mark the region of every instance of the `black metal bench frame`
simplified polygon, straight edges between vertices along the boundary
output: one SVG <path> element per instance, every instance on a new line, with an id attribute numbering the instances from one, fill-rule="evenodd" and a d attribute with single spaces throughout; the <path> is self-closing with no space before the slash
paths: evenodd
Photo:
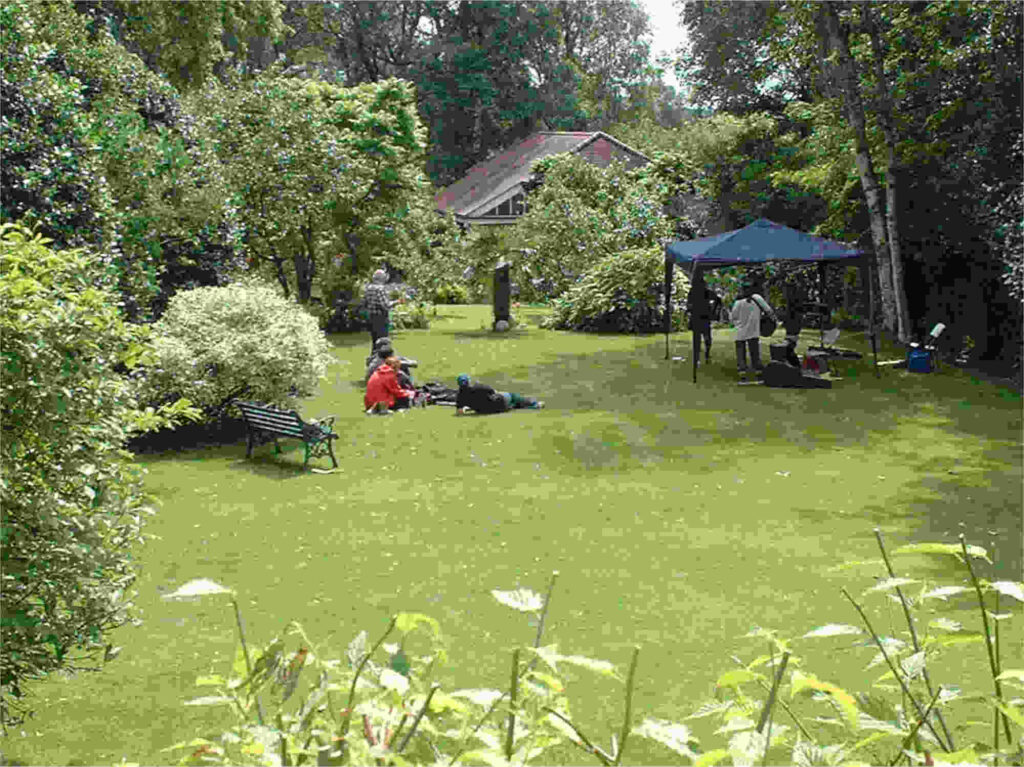
<path id="1" fill-rule="evenodd" d="M 311 457 L 319 457 L 326 454 L 330 457 L 334 468 L 338 468 L 338 463 L 333 452 L 332 441 L 340 437 L 333 432 L 334 415 L 305 422 L 295 410 L 288 411 L 260 403 L 238 400 L 232 402 L 241 412 L 247 428 L 247 450 L 246 457 L 250 458 L 256 446 L 274 440 L 276 455 L 281 452 L 278 437 L 287 437 L 297 439 L 303 442 L 305 449 L 303 468 L 306 468 Z"/>

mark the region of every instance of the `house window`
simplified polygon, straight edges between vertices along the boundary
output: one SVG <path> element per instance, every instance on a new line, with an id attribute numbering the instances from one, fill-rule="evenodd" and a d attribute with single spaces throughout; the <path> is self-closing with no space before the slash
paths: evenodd
<path id="1" fill-rule="evenodd" d="M 519 216 L 526 212 L 527 207 L 524 193 L 519 193 L 486 212 L 482 217 L 504 217 Z"/>

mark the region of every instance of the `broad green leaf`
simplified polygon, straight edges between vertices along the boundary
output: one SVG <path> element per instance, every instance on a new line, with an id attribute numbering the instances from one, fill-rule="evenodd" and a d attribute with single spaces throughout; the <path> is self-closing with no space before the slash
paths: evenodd
<path id="1" fill-rule="evenodd" d="M 379 682 L 383 688 L 396 691 L 399 695 L 403 695 L 409 690 L 409 681 L 407 677 L 389 668 L 386 668 L 381 671 Z"/>
<path id="2" fill-rule="evenodd" d="M 365 630 L 359 633 L 350 643 L 347 648 L 346 654 L 351 667 L 356 668 L 367 654 L 368 650 L 368 643 L 367 645 L 368 635 Z"/>
<path id="3" fill-rule="evenodd" d="M 756 723 L 751 719 L 745 716 L 735 716 L 728 720 L 725 725 L 715 730 L 715 734 L 726 734 L 753 729 Z"/>
<path id="4" fill-rule="evenodd" d="M 934 589 L 921 595 L 921 599 L 936 598 L 945 601 L 946 598 L 953 595 L 973 591 L 970 588 L 957 586 L 948 586 Z"/>
<path id="5" fill-rule="evenodd" d="M 954 764 L 979 764 L 983 763 L 977 751 L 972 746 L 949 753 L 934 754 L 934 761 L 935 765 Z"/>
<path id="6" fill-rule="evenodd" d="M 221 705 L 229 704 L 233 701 L 231 698 L 223 696 L 205 696 L 186 701 L 183 705 L 192 706 Z"/>
<path id="7" fill-rule="evenodd" d="M 410 677 L 411 664 L 400 646 L 391 656 L 389 660 L 389 665 L 392 670 L 406 677 Z"/>
<path id="8" fill-rule="evenodd" d="M 694 763 L 694 767 L 712 767 L 720 763 L 725 759 L 730 757 L 730 752 L 726 749 L 717 749 L 703 753 L 699 756 Z"/>
<path id="9" fill-rule="evenodd" d="M 460 713 L 464 713 L 470 710 L 469 706 L 454 697 L 438 690 L 431 699 L 430 708 L 432 712 L 456 711 Z"/>
<path id="10" fill-rule="evenodd" d="M 960 544 L 927 543 L 920 543 L 900 546 L 891 553 L 896 554 L 935 554 L 952 555 L 962 560 L 963 551 Z M 986 550 L 982 547 L 968 544 L 967 551 L 971 557 L 979 558 L 991 563 Z"/>
<path id="11" fill-rule="evenodd" d="M 884 562 L 880 559 L 878 560 L 867 560 L 851 561 L 832 566 L 827 569 L 827 572 L 838 572 L 857 567 L 868 566 L 878 566 Z"/>
<path id="12" fill-rule="evenodd" d="M 720 702 L 708 702 L 703 704 L 692 714 L 683 719 L 686 720 L 706 717 L 725 712 L 734 707 L 735 702 L 731 700 Z"/>
<path id="13" fill-rule="evenodd" d="M 552 675 L 541 672 L 531 671 L 525 676 L 529 680 L 535 680 L 542 687 L 549 691 L 560 693 L 564 691 L 564 687 L 560 679 Z"/>
<path id="14" fill-rule="evenodd" d="M 925 668 L 926 664 L 925 651 L 920 651 L 904 659 L 900 660 L 900 667 L 906 677 L 912 680 L 921 675 Z"/>
<path id="15" fill-rule="evenodd" d="M 875 585 L 864 592 L 864 594 L 887 590 L 921 582 L 916 579 L 897 577 L 883 579 Z"/>
<path id="16" fill-rule="evenodd" d="M 996 679 L 1000 681 L 1015 680 L 1020 682 L 1024 682 L 1024 669 L 1007 669 L 999 674 Z"/>
<path id="17" fill-rule="evenodd" d="M 450 693 L 451 697 L 460 698 L 464 698 L 479 706 L 488 707 L 496 700 L 504 694 L 500 691 L 491 689 L 461 689 Z"/>
<path id="18" fill-rule="evenodd" d="M 660 743 L 675 752 L 692 760 L 697 757 L 691 747 L 697 744 L 688 727 L 679 723 L 648 717 L 640 725 L 632 730 L 633 734 L 653 740 Z"/>
<path id="19" fill-rule="evenodd" d="M 894 734 L 886 732 L 874 732 L 860 741 L 859 741 L 849 748 L 848 753 L 851 754 L 864 747 L 880 740 L 891 737 L 895 737 Z M 897 733 L 896 735 L 901 735 L 901 733 Z"/>
<path id="20" fill-rule="evenodd" d="M 506 591 L 492 590 L 491 593 L 494 598 L 501 603 L 513 609 L 524 612 L 538 612 L 543 609 L 543 601 L 542 597 L 531 590 L 523 588 L 512 591 Z"/>
<path id="21" fill-rule="evenodd" d="M 582 667 L 608 677 L 619 678 L 617 673 L 613 664 L 607 661 L 589 658 L 584 656 L 574 655 L 564 656 L 559 654 L 558 661 L 572 665 Z"/>
<path id="22" fill-rule="evenodd" d="M 963 627 L 963 623 L 948 618 L 942 617 L 929 622 L 929 627 L 935 628 L 946 631 L 955 632 L 960 631 Z"/>
<path id="23" fill-rule="evenodd" d="M 226 680 L 222 677 L 218 675 L 209 675 L 197 677 L 195 684 L 198 686 L 222 686 L 226 684 Z"/>
<path id="24" fill-rule="evenodd" d="M 761 675 L 746 669 L 734 669 L 724 673 L 716 680 L 716 687 L 737 687 L 742 684 L 762 678 Z"/>
<path id="25" fill-rule="evenodd" d="M 239 642 L 236 648 L 232 665 L 232 678 L 241 680 L 247 676 L 248 672 L 244 648 L 240 642 Z"/>
<path id="26" fill-rule="evenodd" d="M 759 761 L 764 751 L 767 740 L 767 732 L 759 733 L 753 729 L 735 733 L 729 740 L 729 749 L 734 767 L 749 767 Z"/>
<path id="27" fill-rule="evenodd" d="M 547 715 L 547 720 L 548 724 L 561 733 L 565 738 L 574 743 L 581 744 L 582 742 L 579 737 L 572 728 L 562 719 L 549 712 Z M 632 730 L 636 734 L 643 734 L 636 730 Z"/>
<path id="28" fill-rule="evenodd" d="M 791 679 L 791 698 L 805 690 L 813 690 L 825 693 L 831 696 L 839 706 L 850 725 L 855 731 L 858 726 L 859 711 L 853 697 L 847 692 L 841 688 L 828 682 L 822 681 L 811 675 L 795 670 Z"/>
<path id="29" fill-rule="evenodd" d="M 975 632 L 970 633 L 961 633 L 950 635 L 944 635 L 930 636 L 926 637 L 923 643 L 925 647 L 937 646 L 943 647 L 984 642 L 984 637 L 981 633 Z"/>
<path id="30" fill-rule="evenodd" d="M 802 636 L 801 638 L 826 637 L 844 635 L 858 635 L 863 633 L 862 630 L 855 626 L 842 624 L 826 624 L 826 625 L 816 628 Z"/>
<path id="31" fill-rule="evenodd" d="M 163 596 L 165 600 L 194 598 L 202 596 L 220 594 L 231 594 L 233 591 L 207 579 L 195 579 L 184 584 L 175 591 Z"/>
<path id="32" fill-rule="evenodd" d="M 440 637 L 440 626 L 437 620 L 429 616 L 416 613 L 402 613 L 397 616 L 396 627 L 401 633 L 408 633 L 424 623 L 430 626 L 432 635 L 436 637 Z"/>
<path id="33" fill-rule="evenodd" d="M 492 767 L 512 767 L 512 763 L 507 761 L 499 750 L 479 749 L 463 753 L 459 759 L 461 763 L 480 761 Z"/>
<path id="34" fill-rule="evenodd" d="M 1020 602 L 1024 602 L 1024 584 L 1010 581 L 998 581 L 990 583 L 990 586 L 999 593 L 1013 598 Z"/>
<path id="35" fill-rule="evenodd" d="M 995 707 L 1004 714 L 1019 727 L 1024 728 L 1024 712 L 1018 706 L 1012 706 L 996 700 L 991 701 Z"/>

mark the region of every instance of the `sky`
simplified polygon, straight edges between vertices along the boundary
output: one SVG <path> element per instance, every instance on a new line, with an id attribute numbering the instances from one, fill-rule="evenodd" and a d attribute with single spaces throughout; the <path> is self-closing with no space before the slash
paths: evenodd
<path id="1" fill-rule="evenodd" d="M 683 30 L 678 23 L 679 13 L 673 6 L 671 0 L 640 0 L 640 4 L 646 9 L 649 16 L 653 38 L 652 47 L 652 59 L 664 53 L 674 54 L 675 50 L 684 40 Z M 666 83 L 675 87 L 680 87 L 671 68 L 664 74 Z"/>

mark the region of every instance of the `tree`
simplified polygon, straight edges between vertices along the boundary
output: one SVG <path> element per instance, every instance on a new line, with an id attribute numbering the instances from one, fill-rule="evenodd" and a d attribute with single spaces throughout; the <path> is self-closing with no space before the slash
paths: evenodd
<path id="1" fill-rule="evenodd" d="M 224 207 L 225 194 L 219 164 L 197 132 L 176 91 L 117 43 L 100 20 L 74 13 L 70 2 L 45 3 L 9 2 L 0 7 L 0 27 L 3 31 L 0 142 L 5 162 L 0 163 L 0 179 L 4 192 L 0 205 L 0 220 L 37 223 L 49 237 L 66 247 L 88 247 L 105 254 L 103 268 L 116 273 L 123 306 L 133 319 L 147 319 L 180 283 L 216 284 L 236 266 L 231 231 L 236 228 L 231 209 Z"/>
<path id="2" fill-rule="evenodd" d="M 257 36 L 273 41 L 282 40 L 291 30 L 281 21 L 283 3 L 278 0 L 222 0 L 216 3 L 200 2 L 165 2 L 161 0 L 102 0 L 98 2 L 75 0 L 76 10 L 107 28 L 117 41 L 132 53 L 139 55 L 150 69 L 163 75 L 178 89 L 184 91 L 199 88 L 218 66 L 233 56 L 244 59 L 248 51 L 248 41 Z"/>
<path id="3" fill-rule="evenodd" d="M 424 136 L 415 111 L 415 95 L 409 84 L 395 79 L 348 89 L 321 81 L 280 76 L 279 65 L 249 82 L 238 81 L 228 88 L 213 82 L 190 104 L 202 118 L 225 167 L 234 207 L 239 211 L 248 258 L 256 268 L 270 268 L 287 296 L 294 290 L 300 302 L 310 302 L 318 279 L 325 270 L 336 269 L 334 255 L 347 253 L 352 274 L 362 272 L 392 249 L 407 247 L 400 231 L 411 206 L 430 192 L 422 169 Z"/>
<path id="4" fill-rule="evenodd" d="M 618 163 L 601 169 L 575 153 L 546 157 L 533 165 L 535 177 L 529 185 L 528 209 L 508 236 L 508 250 L 520 254 L 518 260 L 532 280 L 548 295 L 559 294 L 575 281 L 594 262 L 623 250 L 649 247 L 660 244 L 671 232 L 655 180 L 639 171 L 628 171 Z"/>
<path id="5" fill-rule="evenodd" d="M 0 622 L 0 723 L 5 731 L 26 713 L 27 683 L 59 669 L 75 671 L 117 655 L 104 636 L 113 629 L 132 621 L 133 550 L 143 541 L 143 520 L 151 512 L 142 491 L 142 472 L 122 446 L 132 432 L 156 428 L 198 414 L 183 401 L 159 411 L 137 412 L 134 386 L 116 370 L 119 365 L 133 366 L 148 355 L 146 328 L 126 323 L 117 308 L 117 295 L 103 278 L 102 258 L 77 250 L 55 252 L 46 246 L 49 241 L 19 226 L 0 225 L 0 331 L 3 337 L 1 399 L 3 448 L 0 452 L 0 578 L 2 603 Z"/>

